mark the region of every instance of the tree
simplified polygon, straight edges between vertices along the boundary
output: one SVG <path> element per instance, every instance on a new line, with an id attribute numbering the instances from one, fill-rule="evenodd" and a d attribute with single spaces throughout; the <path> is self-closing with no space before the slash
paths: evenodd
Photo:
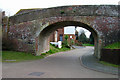
<path id="1" fill-rule="evenodd" d="M 65 35 L 64 39 L 66 40 L 63 41 L 63 45 L 67 47 L 69 46 L 68 41 L 68 35 Z"/>
<path id="2" fill-rule="evenodd" d="M 88 42 L 88 38 L 86 36 L 84 32 L 82 32 L 78 38 L 79 42 L 85 43 Z"/>
<path id="3" fill-rule="evenodd" d="M 94 38 L 91 32 L 90 37 L 90 44 L 94 44 Z"/>
<path id="4" fill-rule="evenodd" d="M 68 40 L 68 35 L 65 35 L 65 40 Z"/>

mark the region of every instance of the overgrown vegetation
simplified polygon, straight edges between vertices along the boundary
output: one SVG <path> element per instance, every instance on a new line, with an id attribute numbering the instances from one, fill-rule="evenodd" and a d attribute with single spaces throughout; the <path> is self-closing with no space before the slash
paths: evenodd
<path id="1" fill-rule="evenodd" d="M 99 63 L 103 64 L 103 65 L 116 67 L 120 67 L 120 65 L 117 65 L 113 64 L 103 61 L 99 61 Z"/>
<path id="2" fill-rule="evenodd" d="M 19 52 L 11 51 L 3 51 L 2 54 L 2 61 L 5 62 L 19 62 L 29 60 L 35 60 L 44 58 L 44 57 L 57 52 L 66 51 L 71 49 L 64 46 L 61 48 L 60 49 L 52 45 L 50 45 L 50 50 L 48 52 L 44 53 L 43 53 L 39 56 L 35 56 L 30 53 Z"/>
<path id="3" fill-rule="evenodd" d="M 120 42 L 116 42 L 116 43 L 111 44 L 104 47 L 104 48 L 109 49 L 120 49 Z"/>
<path id="4" fill-rule="evenodd" d="M 65 46 L 62 46 L 62 48 L 55 47 L 54 45 L 50 44 L 50 49 L 47 53 L 47 54 L 51 54 L 59 52 L 64 51 L 70 50 L 71 49 Z"/>

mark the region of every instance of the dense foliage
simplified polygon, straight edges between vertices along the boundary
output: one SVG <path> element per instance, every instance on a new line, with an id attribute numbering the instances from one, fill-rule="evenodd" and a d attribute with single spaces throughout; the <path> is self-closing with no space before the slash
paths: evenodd
<path id="1" fill-rule="evenodd" d="M 78 38 L 78 41 L 84 43 L 88 43 L 88 39 L 89 40 L 86 36 L 84 32 L 83 33 L 82 32 Z"/>
<path id="2" fill-rule="evenodd" d="M 68 35 L 65 35 L 64 39 L 66 39 L 62 42 L 63 46 L 68 47 L 69 47 L 68 39 Z"/>
<path id="3" fill-rule="evenodd" d="M 91 43 L 89 44 L 94 44 L 94 38 L 91 32 L 90 37 L 89 41 Z"/>

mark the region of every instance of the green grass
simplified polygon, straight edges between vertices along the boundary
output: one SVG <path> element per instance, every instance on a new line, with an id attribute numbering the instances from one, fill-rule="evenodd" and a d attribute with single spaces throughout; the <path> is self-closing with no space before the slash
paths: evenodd
<path id="1" fill-rule="evenodd" d="M 116 42 L 116 43 L 111 44 L 104 47 L 104 48 L 109 49 L 120 49 L 120 42 Z"/>
<path id="2" fill-rule="evenodd" d="M 98 62 L 104 65 L 109 66 L 118 67 L 116 68 L 120 67 L 120 65 L 118 65 L 112 64 L 104 61 L 100 61 Z"/>
<path id="3" fill-rule="evenodd" d="M 50 49 L 47 53 L 47 54 L 51 54 L 59 52 L 64 51 L 70 50 L 71 49 L 64 46 L 62 48 L 58 48 L 50 44 Z"/>
<path id="4" fill-rule="evenodd" d="M 44 56 L 35 56 L 29 53 L 20 52 L 10 51 L 3 51 L 2 54 L 2 61 L 5 62 L 19 62 L 29 60 L 34 60 L 44 58 Z M 11 61 L 11 60 L 15 60 L 16 61 Z M 6 61 L 7 60 L 9 61 Z"/>
<path id="5" fill-rule="evenodd" d="M 95 46 L 92 44 L 81 44 L 84 46 Z"/>
<path id="6" fill-rule="evenodd" d="M 34 60 L 41 59 L 47 56 L 57 52 L 66 51 L 71 49 L 64 47 L 60 49 L 55 47 L 56 46 L 50 45 L 50 50 L 48 52 L 44 53 L 43 53 L 39 56 L 35 56 L 30 53 L 19 52 L 11 51 L 2 51 L 2 62 L 22 62 L 20 61 Z M 6 61 L 6 60 L 7 60 L 8 61 Z M 13 61 L 11 61 L 11 60 L 12 60 Z"/>

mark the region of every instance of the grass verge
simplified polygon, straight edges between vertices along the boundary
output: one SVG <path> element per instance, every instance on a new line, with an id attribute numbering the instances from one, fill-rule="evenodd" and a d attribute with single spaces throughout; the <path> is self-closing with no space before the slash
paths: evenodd
<path id="1" fill-rule="evenodd" d="M 116 42 L 116 43 L 111 44 L 104 47 L 104 48 L 109 49 L 120 49 L 120 42 Z"/>
<path id="2" fill-rule="evenodd" d="M 99 63 L 100 63 L 107 66 L 118 67 L 116 68 L 120 67 L 120 65 L 117 65 L 113 64 L 103 61 L 99 61 Z"/>
<path id="3" fill-rule="evenodd" d="M 14 62 L 20 62 L 30 60 L 34 60 L 41 59 L 47 56 L 55 53 L 58 52 L 70 50 L 70 49 L 65 47 L 59 48 L 61 49 L 54 47 L 56 46 L 50 45 L 50 50 L 48 52 L 44 53 L 43 53 L 39 56 L 35 56 L 30 53 L 19 52 L 11 51 L 2 51 L 2 62 L 11 62 L 9 63 Z"/>
<path id="4" fill-rule="evenodd" d="M 2 54 L 2 62 L 19 62 L 28 60 L 32 60 L 41 59 L 45 57 L 43 56 L 35 56 L 30 53 L 19 52 L 11 51 L 3 51 Z"/>
<path id="5" fill-rule="evenodd" d="M 92 44 L 81 44 L 84 46 L 95 46 Z"/>

